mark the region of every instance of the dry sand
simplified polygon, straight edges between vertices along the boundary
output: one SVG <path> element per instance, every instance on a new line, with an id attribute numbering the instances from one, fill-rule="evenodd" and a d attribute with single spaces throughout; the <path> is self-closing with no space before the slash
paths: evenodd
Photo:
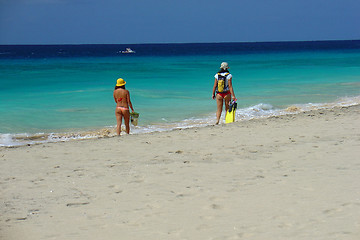
<path id="1" fill-rule="evenodd" d="M 1 201 L 0 240 L 40 240 L 47 239 L 66 240 L 81 239 L 130 240 L 189 239 L 193 240 L 212 239 L 293 240 L 302 239 L 331 240 L 360 240 L 360 106 L 315 111 L 266 119 L 237 122 L 232 124 L 189 129 L 167 132 L 47 144 L 0 149 L 0 194 Z"/>

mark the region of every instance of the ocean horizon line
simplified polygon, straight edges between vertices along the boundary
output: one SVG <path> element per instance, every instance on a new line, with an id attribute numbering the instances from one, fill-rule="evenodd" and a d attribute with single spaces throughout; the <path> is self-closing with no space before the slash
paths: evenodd
<path id="1" fill-rule="evenodd" d="M 69 44 L 57 45 L 53 44 L 45 45 L 0 45 L 0 59 L 11 59 L 22 58 L 26 59 L 45 58 L 62 58 L 85 57 L 109 57 L 120 56 L 124 57 L 165 56 L 178 56 L 213 55 L 213 56 L 255 53 L 293 52 L 339 50 L 354 50 L 358 51 L 360 48 L 360 40 L 320 40 L 318 41 L 298 41 L 266 42 L 229 42 L 207 43 L 154 43 L 132 44 Z M 131 49 L 130 54 L 126 51 L 127 47 Z"/>
<path id="2" fill-rule="evenodd" d="M 155 42 L 133 43 L 27 43 L 15 44 L 17 43 L 11 44 L 0 44 L 0 46 L 71 46 L 92 45 L 148 45 L 176 45 L 199 44 L 252 44 L 257 43 L 261 44 L 272 43 L 301 43 L 305 42 L 312 43 L 320 42 L 318 43 L 331 42 L 353 42 L 360 41 L 360 37 L 359 39 L 329 39 L 307 40 L 285 40 L 263 41 L 230 41 L 208 42 Z"/>

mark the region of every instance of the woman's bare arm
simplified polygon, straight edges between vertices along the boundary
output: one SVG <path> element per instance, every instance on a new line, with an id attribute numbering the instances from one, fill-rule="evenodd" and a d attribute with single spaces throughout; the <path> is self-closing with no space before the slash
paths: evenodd
<path id="1" fill-rule="evenodd" d="M 217 84 L 217 80 L 215 77 L 215 80 L 212 93 L 212 98 L 215 99 L 215 93 Z"/>
<path id="2" fill-rule="evenodd" d="M 132 110 L 133 113 L 134 111 L 130 98 L 130 93 L 128 90 L 127 99 L 129 106 Z"/>

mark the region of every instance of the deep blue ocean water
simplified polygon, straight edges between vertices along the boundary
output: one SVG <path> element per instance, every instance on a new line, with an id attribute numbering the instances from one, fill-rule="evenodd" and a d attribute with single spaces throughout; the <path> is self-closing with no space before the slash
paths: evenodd
<path id="1" fill-rule="evenodd" d="M 132 133 L 139 134 L 146 132 L 170 130 L 176 128 L 211 125 L 215 122 L 216 103 L 211 97 L 214 76 L 222 61 L 228 61 L 233 78 L 233 85 L 238 102 L 237 121 L 288 113 L 287 109 L 295 107 L 302 110 L 343 105 L 359 104 L 360 88 L 360 41 L 317 41 L 312 42 L 238 43 L 170 44 L 91 45 L 38 45 L 18 46 L 14 45 L 0 46 L 0 146 L 8 146 L 47 141 L 60 141 L 75 138 L 96 137 L 108 134 L 112 135 L 116 124 L 114 113 L 115 105 L 112 94 L 117 78 L 122 77 L 127 81 L 126 87 L 130 92 L 135 111 L 140 112 L 139 125 L 131 128 Z M 128 46 L 137 52 L 133 54 L 120 53 Z"/>

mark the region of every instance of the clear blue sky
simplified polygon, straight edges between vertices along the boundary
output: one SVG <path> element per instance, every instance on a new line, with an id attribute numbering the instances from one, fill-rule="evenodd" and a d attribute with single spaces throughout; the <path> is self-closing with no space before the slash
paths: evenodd
<path id="1" fill-rule="evenodd" d="M 360 0 L 211 0 L 0 0 L 0 44 L 51 44 L 142 43 L 217 42 L 239 42 L 284 41 L 360 39 Z"/>

